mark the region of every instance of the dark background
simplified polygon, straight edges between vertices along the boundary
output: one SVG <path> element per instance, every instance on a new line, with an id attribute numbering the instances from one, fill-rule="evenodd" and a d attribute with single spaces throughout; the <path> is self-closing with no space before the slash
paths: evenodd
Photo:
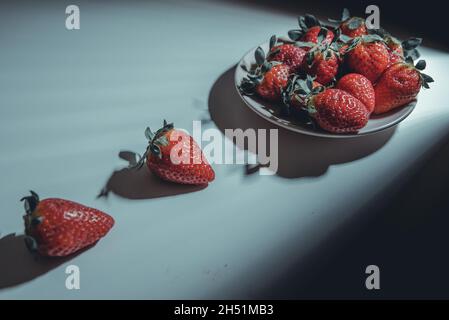
<path id="1" fill-rule="evenodd" d="M 449 50 L 449 36 L 444 23 L 448 19 L 449 7 L 448 2 L 431 0 L 432 1 L 405 1 L 383 0 L 378 1 L 352 0 L 339 1 L 325 0 L 314 1 L 284 0 L 277 1 L 273 0 L 234 0 L 236 2 L 250 6 L 258 6 L 272 11 L 274 10 L 298 14 L 310 13 L 322 18 L 331 17 L 336 18 L 340 18 L 342 9 L 345 7 L 349 9 L 352 15 L 365 16 L 365 8 L 369 5 L 377 5 L 380 9 L 380 19 L 382 27 L 403 38 L 414 36 L 425 38 L 424 45 L 434 47 L 440 49 Z"/>

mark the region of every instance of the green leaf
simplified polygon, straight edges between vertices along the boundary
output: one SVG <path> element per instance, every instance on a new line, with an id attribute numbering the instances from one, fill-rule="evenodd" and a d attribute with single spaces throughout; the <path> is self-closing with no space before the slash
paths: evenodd
<path id="1" fill-rule="evenodd" d="M 342 42 L 347 43 L 352 40 L 352 38 L 346 35 L 342 34 L 339 37 L 339 38 Z"/>
<path id="2" fill-rule="evenodd" d="M 351 17 L 350 14 L 349 10 L 346 8 L 344 8 L 342 14 L 341 20 L 342 22 L 347 20 Z"/>
<path id="3" fill-rule="evenodd" d="M 422 38 L 411 38 L 402 42 L 402 46 L 404 49 L 405 50 L 409 50 L 414 49 L 421 45 L 422 41 Z"/>
<path id="4" fill-rule="evenodd" d="M 272 48 L 276 45 L 277 39 L 276 35 L 272 35 L 269 42 L 270 52 Z"/>
<path id="5" fill-rule="evenodd" d="M 264 50 L 260 47 L 258 47 L 255 52 L 255 58 L 257 65 L 262 65 L 264 63 L 265 59 L 265 54 Z"/>
<path id="6" fill-rule="evenodd" d="M 420 56 L 420 54 L 418 50 L 416 49 L 411 49 L 413 50 L 408 50 L 404 52 L 404 56 L 407 58 L 408 57 L 412 58 L 414 60 L 418 59 Z"/>
<path id="7" fill-rule="evenodd" d="M 428 75 L 423 73 L 421 73 L 422 78 L 428 83 L 430 83 L 434 82 L 434 79 Z"/>
<path id="8" fill-rule="evenodd" d="M 304 16 L 300 16 L 299 18 L 298 16 L 298 22 L 300 29 L 304 32 L 308 30 L 308 27 L 306 23 L 305 22 L 305 18 Z"/>
<path id="9" fill-rule="evenodd" d="M 419 70 L 424 70 L 426 66 L 426 64 L 425 60 L 419 60 L 415 67 Z"/>
<path id="10" fill-rule="evenodd" d="M 325 40 L 328 33 L 328 30 L 325 28 L 321 28 L 319 32 L 317 37 L 318 43 L 322 43 Z"/>
<path id="11" fill-rule="evenodd" d="M 309 67 L 313 64 L 314 56 L 313 52 L 311 51 L 307 53 L 306 57 L 306 61 Z"/>
<path id="12" fill-rule="evenodd" d="M 149 141 L 153 140 L 154 136 L 154 134 L 148 126 L 145 130 L 145 136 Z"/>
<path id="13" fill-rule="evenodd" d="M 356 17 L 353 18 L 352 17 L 348 24 L 348 28 L 351 30 L 355 30 L 359 28 L 364 22 L 364 20 Z"/>
<path id="14" fill-rule="evenodd" d="M 303 33 L 301 30 L 290 30 L 289 32 L 288 30 L 288 35 L 291 40 L 296 41 L 300 39 L 302 37 Z"/>
<path id="15" fill-rule="evenodd" d="M 162 157 L 160 148 L 158 148 L 160 147 L 154 144 L 153 143 L 150 147 L 150 150 L 154 155 L 159 157 L 160 158 Z"/>
<path id="16" fill-rule="evenodd" d="M 304 17 L 304 21 L 307 27 L 307 29 L 309 29 L 314 26 L 320 25 L 320 24 L 317 18 L 314 16 L 310 14 L 306 14 Z"/>
<path id="17" fill-rule="evenodd" d="M 315 46 L 316 46 L 316 44 L 311 42 L 306 42 L 298 41 L 294 44 L 299 47 L 304 47 L 311 48 Z"/>
<path id="18" fill-rule="evenodd" d="M 308 75 L 306 80 L 307 88 L 310 90 L 314 89 L 313 88 L 313 78 Z"/>

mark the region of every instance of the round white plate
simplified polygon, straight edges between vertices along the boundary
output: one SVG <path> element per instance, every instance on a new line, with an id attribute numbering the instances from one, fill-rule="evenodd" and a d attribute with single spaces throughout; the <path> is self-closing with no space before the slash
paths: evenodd
<path id="1" fill-rule="evenodd" d="M 248 107 L 267 120 L 273 123 L 289 130 L 298 132 L 309 135 L 334 138 L 340 138 L 355 137 L 380 132 L 398 124 L 408 116 L 412 112 L 416 105 L 416 100 L 402 107 L 393 110 L 387 113 L 380 115 L 372 115 L 365 127 L 361 129 L 356 133 L 348 134 L 334 134 L 323 130 L 317 127 L 310 126 L 302 122 L 294 116 L 283 116 L 280 111 L 280 106 L 253 96 L 242 95 L 238 88 L 243 78 L 247 77 L 247 72 L 240 66 L 245 65 L 249 71 L 251 65 L 255 64 L 254 52 L 257 48 L 257 46 L 245 54 L 236 67 L 235 76 L 235 81 L 236 89 L 243 100 Z M 269 43 L 267 42 L 260 45 L 266 53 L 268 51 Z"/>

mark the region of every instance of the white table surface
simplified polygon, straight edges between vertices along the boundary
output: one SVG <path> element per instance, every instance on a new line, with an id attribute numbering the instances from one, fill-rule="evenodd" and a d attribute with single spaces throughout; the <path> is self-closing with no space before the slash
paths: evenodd
<path id="1" fill-rule="evenodd" d="M 314 138 L 279 130 L 280 155 L 279 174 L 273 176 L 245 175 L 243 166 L 215 165 L 216 181 L 203 190 L 168 185 L 155 180 L 146 170 L 134 175 L 116 173 L 110 183 L 115 188 L 108 198 L 95 199 L 114 171 L 126 165 L 117 155 L 120 150 L 143 151 L 146 145 L 142 130 L 148 125 L 156 128 L 164 118 L 190 131 L 193 121 L 208 116 L 208 108 L 213 120 L 204 126 L 223 128 L 274 127 L 254 114 L 239 101 L 234 90 L 232 68 L 248 49 L 264 41 L 273 33 L 281 34 L 296 24 L 295 17 L 232 4 L 194 1 L 135 2 L 131 4 L 78 1 L 81 12 L 81 30 L 65 30 L 65 6 L 63 2 L 39 6 L 31 4 L 1 5 L 0 102 L 0 299 L 45 298 L 75 299 L 104 298 L 162 299 L 167 298 L 250 298 L 290 267 L 291 262 L 311 252 L 332 232 L 348 221 L 387 187 L 400 181 L 400 177 L 425 157 L 447 132 L 449 123 L 447 53 L 424 48 L 422 52 L 428 63 L 427 73 L 436 78 L 432 89 L 421 93 L 416 110 L 394 130 L 361 139 L 340 141 Z M 43 197 L 63 197 L 104 210 L 115 218 L 116 224 L 109 234 L 94 247 L 66 260 L 34 261 L 23 246 L 22 204 L 18 201 L 31 188 Z M 65 267 L 71 264 L 79 266 L 81 273 L 81 290 L 65 289 Z"/>

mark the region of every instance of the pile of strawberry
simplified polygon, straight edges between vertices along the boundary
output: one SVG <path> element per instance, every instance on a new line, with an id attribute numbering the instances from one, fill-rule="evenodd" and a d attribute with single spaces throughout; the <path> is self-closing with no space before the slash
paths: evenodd
<path id="1" fill-rule="evenodd" d="M 255 50 L 255 64 L 249 68 L 242 66 L 248 74 L 240 85 L 240 92 L 247 95 L 257 95 L 264 99 L 282 104 L 282 112 L 289 114 L 307 114 L 307 120 L 317 124 L 324 130 L 335 133 L 354 133 L 364 127 L 372 114 L 381 114 L 402 106 L 416 99 L 421 87 L 429 88 L 429 83 L 434 81 L 431 77 L 421 72 L 426 66 L 425 60 L 419 60 L 415 66 L 414 61 L 420 57 L 417 48 L 423 40 L 415 37 L 401 42 L 383 29 L 373 30 L 367 28 L 364 19 L 357 17 L 351 17 L 348 10 L 344 8 L 341 20 L 331 22 L 337 23 L 336 27 L 324 26 L 312 14 L 298 17 L 299 29 L 289 30 L 289 40 L 279 40 L 275 35 L 270 38 L 268 54 L 260 47 Z"/>

